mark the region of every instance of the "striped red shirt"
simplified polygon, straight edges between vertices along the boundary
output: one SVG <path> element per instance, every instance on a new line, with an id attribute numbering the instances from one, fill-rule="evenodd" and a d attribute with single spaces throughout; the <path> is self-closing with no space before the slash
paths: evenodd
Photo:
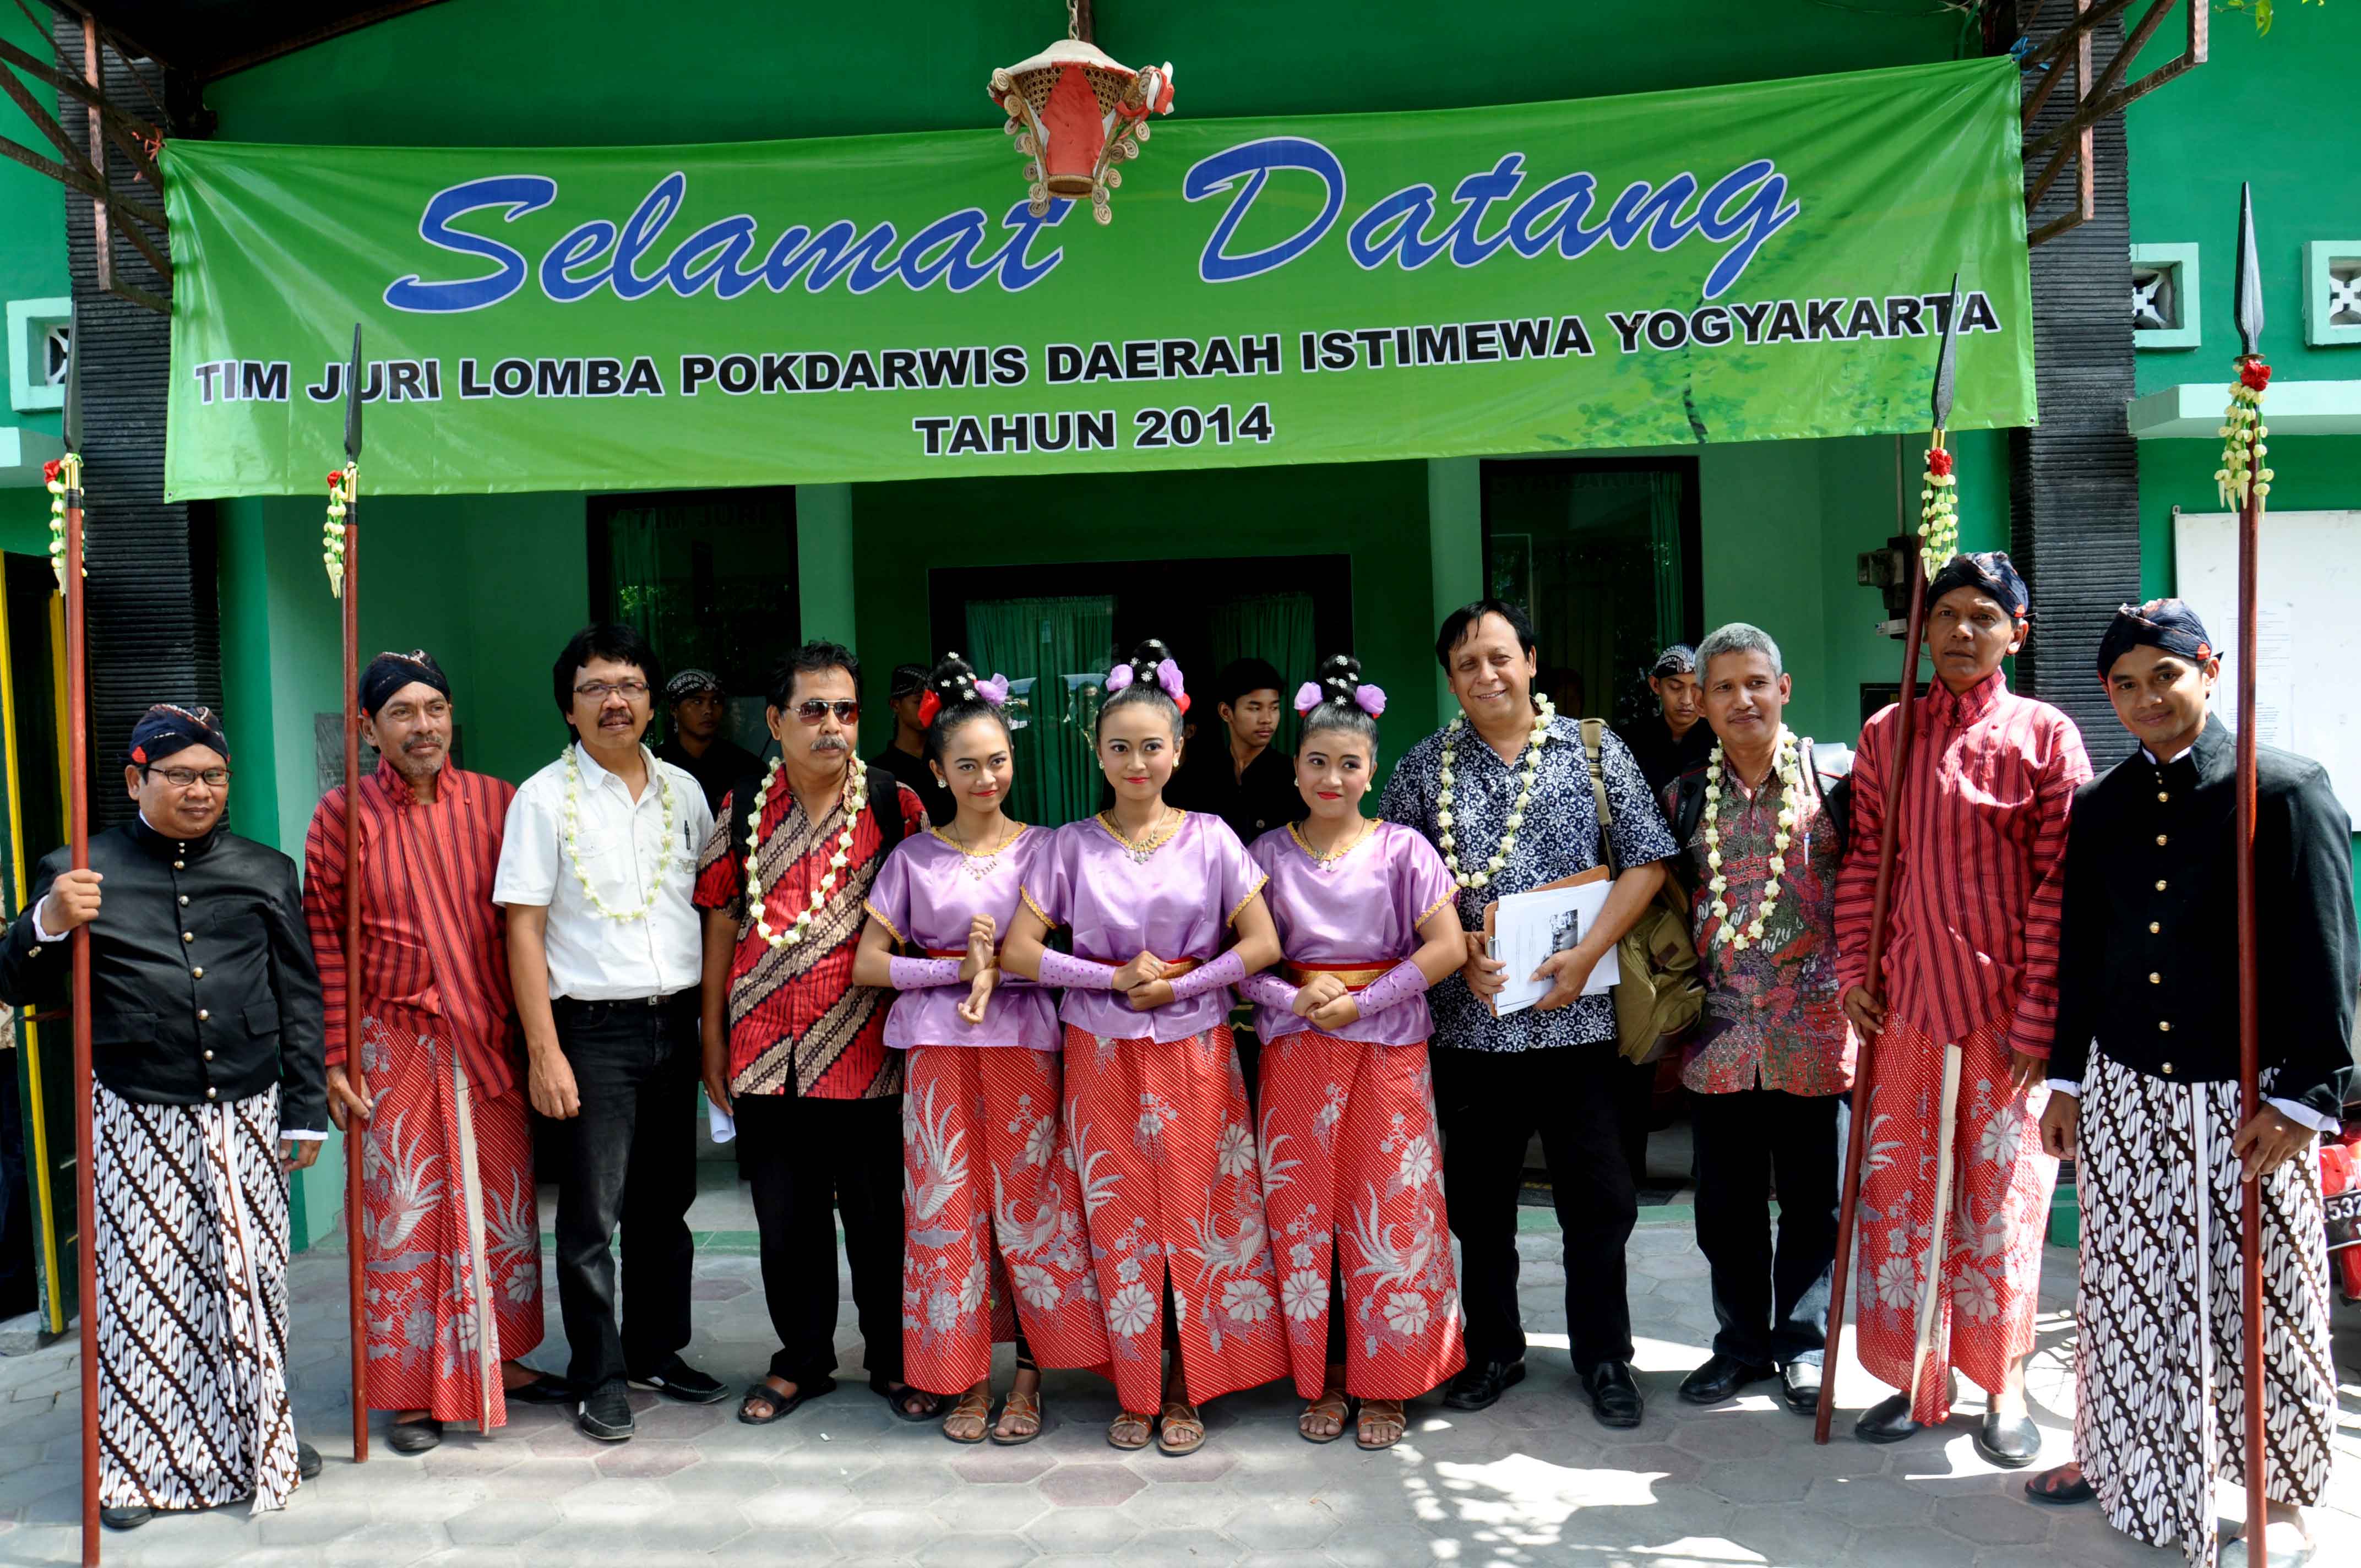
<path id="1" fill-rule="evenodd" d="M 727 796 L 700 861 L 693 900 L 702 910 L 729 912 L 739 923 L 726 1004 L 731 1094 L 786 1094 L 824 1100 L 896 1096 L 904 1090 L 902 1056 L 883 1044 L 889 992 L 854 984 L 851 978 L 871 885 L 887 850 L 873 809 L 865 805 L 853 823 L 853 840 L 831 896 L 813 916 L 804 941 L 773 948 L 756 932 L 746 906 L 747 814 Z M 765 917 L 774 933 L 787 930 L 820 884 L 846 823 L 843 799 L 815 825 L 782 778 L 765 799 L 760 835 Z M 907 785 L 895 784 L 904 837 L 925 830 L 928 821 L 921 798 Z"/>
<path id="2" fill-rule="evenodd" d="M 434 803 L 420 802 L 392 764 L 382 761 L 360 784 L 364 1003 L 409 1009 L 442 1019 L 477 1093 L 505 1094 L 517 1081 L 517 1037 L 502 912 L 491 896 L 513 784 L 445 764 Z M 343 1064 L 346 1042 L 345 868 L 346 792 L 340 785 L 322 798 L 306 834 L 303 905 L 324 995 L 328 1064 Z"/>
<path id="3" fill-rule="evenodd" d="M 2006 1018 L 2013 1050 L 2047 1058 L 2056 1013 L 2063 855 L 2072 795 L 2092 773 L 2076 727 L 2061 710 L 2011 693 L 1998 672 L 1960 696 L 1939 685 L 1918 701 L 1918 728 L 1905 788 L 1882 988 L 1892 1018 L 1940 1041 L 1960 1041 L 1984 1025 Z M 1894 705 L 1875 715 L 1862 729 L 1852 780 L 1849 846 L 1836 896 L 1839 994 L 1866 983 L 1867 947 L 1887 778 L 1901 710 Z"/>

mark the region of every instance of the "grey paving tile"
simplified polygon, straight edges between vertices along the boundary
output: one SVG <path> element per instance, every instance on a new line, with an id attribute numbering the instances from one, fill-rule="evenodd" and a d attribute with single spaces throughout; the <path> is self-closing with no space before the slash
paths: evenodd
<path id="1" fill-rule="evenodd" d="M 1126 1546 L 1139 1532 L 1137 1526 L 1117 1508 L 1066 1508 L 1048 1511 L 1029 1523 L 1022 1532 L 1048 1556 L 1070 1555 L 1089 1556 L 1108 1554 Z"/>
<path id="2" fill-rule="evenodd" d="M 1263 1497 L 1245 1501 L 1221 1522 L 1220 1530 L 1242 1550 L 1307 1550 L 1317 1546 L 1337 1531 L 1340 1521 L 1334 1508 L 1320 1500 L 1286 1497 Z"/>
<path id="3" fill-rule="evenodd" d="M 443 1528 L 454 1543 L 463 1546 L 499 1546 L 521 1543 L 555 1528 L 561 1519 L 555 1503 L 525 1499 L 502 1499 L 483 1503 L 442 1522 Z"/>
<path id="4" fill-rule="evenodd" d="M 1931 1515 L 1933 1499 L 1923 1492 L 1880 1475 L 1851 1478 L 1840 1477 L 1815 1480 L 1806 1496 L 1806 1505 L 1827 1512 L 1860 1528 L 1882 1526 L 1925 1526 Z"/>
<path id="5" fill-rule="evenodd" d="M 1124 1568 L 1206 1568 L 1210 1565 L 1234 1563 L 1244 1555 L 1244 1549 L 1214 1531 L 1200 1530 L 1145 1531 L 1134 1539 L 1123 1552 Z"/>
<path id="6" fill-rule="evenodd" d="M 829 1539 L 850 1556 L 866 1553 L 906 1558 L 949 1533 L 948 1528 L 928 1510 L 915 1508 L 881 1509 L 865 1508 L 829 1527 Z"/>
<path id="7" fill-rule="evenodd" d="M 593 1463 L 602 1478 L 665 1478 L 703 1461 L 703 1453 L 688 1443 L 656 1440 L 641 1437 L 624 1444 L 608 1446 L 607 1451 L 597 1455 Z"/>
<path id="8" fill-rule="evenodd" d="M 1913 1568 L 1972 1568 L 1980 1550 L 1975 1544 L 1937 1531 L 1881 1526 L 1853 1531 L 1850 1552 L 1857 1561 L 1908 1563 Z M 1806 1517 L 1812 1517 L 1809 1510 L 1798 1510 Z"/>
<path id="9" fill-rule="evenodd" d="M 1148 1484 L 1125 1464 L 1111 1461 L 1061 1464 L 1037 1482 L 1037 1489 L 1049 1502 L 1059 1507 L 1109 1507 L 1119 1505 Z"/>
<path id="10" fill-rule="evenodd" d="M 1013 1446 L 986 1443 L 971 1447 L 950 1461 L 951 1470 L 963 1482 L 971 1485 L 1031 1482 L 1059 1464 L 1059 1450 L 1072 1450 L 1076 1445 L 1071 1435 L 1065 1442 L 1057 1442 L 1057 1434 L 1046 1427 L 1041 1436 L 1029 1443 Z"/>
<path id="11" fill-rule="evenodd" d="M 756 1531 L 818 1532 L 858 1511 L 862 1504 L 848 1486 L 829 1481 L 800 1479 L 737 1500 L 737 1507 Z"/>
<path id="12" fill-rule="evenodd" d="M 964 1532 L 956 1537 L 937 1541 L 919 1552 L 913 1560 L 926 1568 L 1019 1568 L 1035 1561 L 1040 1553 L 1026 1537 L 1013 1533 L 985 1532 Z"/>
<path id="13" fill-rule="evenodd" d="M 1979 1495 L 1939 1498 L 1934 1506 L 1933 1522 L 1941 1530 L 1980 1548 L 2032 1543 L 2044 1540 L 2056 1519 L 2046 1510 L 2026 1499 L 2021 1491 L 2022 1477 L 2010 1476 L 2002 1490 L 1982 1487 Z"/>

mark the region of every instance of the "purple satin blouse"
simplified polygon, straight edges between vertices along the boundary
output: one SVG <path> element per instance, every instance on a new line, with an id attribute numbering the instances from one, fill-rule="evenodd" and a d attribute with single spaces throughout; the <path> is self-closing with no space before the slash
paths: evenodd
<path id="1" fill-rule="evenodd" d="M 1047 829 L 1028 827 L 994 857 L 970 858 L 933 830 L 904 839 L 884 859 L 867 896 L 866 910 L 899 939 L 921 949 L 963 951 L 974 916 L 992 916 L 999 941 L 1005 941 L 1020 904 L 1020 890 L 1034 862 L 1043 857 L 1055 835 Z M 987 1003 L 983 1024 L 970 1025 L 956 1013 L 972 990 L 966 982 L 897 992 L 886 1021 L 884 1044 L 897 1050 L 920 1046 L 1006 1047 L 1056 1051 L 1063 1038 L 1051 992 L 1005 970 Z"/>
<path id="2" fill-rule="evenodd" d="M 1120 967 L 1146 950 L 1163 959 L 1210 961 L 1232 945 L 1230 923 L 1260 889 L 1264 876 L 1230 828 L 1217 817 L 1192 812 L 1142 861 L 1095 816 L 1060 827 L 1025 874 L 1024 898 L 1047 923 L 1070 927 L 1075 956 Z M 1149 1037 L 1162 1044 L 1191 1037 L 1224 1022 L 1235 1001 L 1231 988 L 1224 986 L 1144 1013 L 1135 1011 L 1120 992 L 1067 989 L 1059 1014 L 1068 1025 L 1109 1039 Z"/>
<path id="3" fill-rule="evenodd" d="M 1269 878 L 1263 895 L 1276 923 L 1285 960 L 1304 964 L 1360 964 L 1387 968 L 1413 955 L 1422 944 L 1416 928 L 1427 915 L 1454 902 L 1458 888 L 1440 855 L 1422 833 L 1382 820 L 1346 853 L 1323 867 L 1288 828 L 1259 835 L 1247 852 Z M 1381 1045 L 1404 1045 L 1426 1041 L 1431 1032 L 1430 1010 L 1423 995 L 1380 1010 L 1336 1031 L 1336 1037 Z M 1254 1013 L 1257 1036 L 1265 1042 L 1312 1027 L 1308 1020 L 1291 1011 L 1257 1004 Z"/>

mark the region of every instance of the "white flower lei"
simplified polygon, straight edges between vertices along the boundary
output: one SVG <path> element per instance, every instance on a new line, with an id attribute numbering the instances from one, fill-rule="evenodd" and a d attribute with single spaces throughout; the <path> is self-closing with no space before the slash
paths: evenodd
<path id="1" fill-rule="evenodd" d="M 774 949 L 795 946 L 806 939 L 815 912 L 822 908 L 836 887 L 840 872 L 849 864 L 856 825 L 867 805 L 865 768 L 855 765 L 850 770 L 843 804 L 845 822 L 826 871 L 807 906 L 798 912 L 788 930 L 777 933 L 768 924 L 759 871 L 761 820 L 769 794 L 781 771 L 783 759 L 775 758 L 771 762 L 746 817 L 748 851 L 744 863 L 750 909 L 757 934 Z"/>
<path id="2" fill-rule="evenodd" d="M 563 848 L 593 912 L 600 917 L 620 923 L 645 919 L 662 893 L 663 879 L 669 868 L 673 850 L 671 833 L 675 818 L 675 785 L 655 768 L 663 805 L 662 850 L 651 877 L 651 889 L 645 903 L 636 910 L 618 912 L 606 905 L 582 866 L 577 844 L 580 777 L 576 746 L 569 744 L 563 754 L 566 766 L 566 795 L 560 827 Z"/>
<path id="3" fill-rule="evenodd" d="M 1527 748 L 1523 748 L 1524 776 L 1521 789 L 1506 819 L 1506 831 L 1497 851 L 1488 859 L 1485 869 L 1471 872 L 1462 872 L 1456 852 L 1453 814 L 1455 771 L 1457 740 L 1466 726 L 1465 714 L 1455 715 L 1446 731 L 1440 760 L 1438 807 L 1439 844 L 1459 887 L 1480 888 L 1505 867 L 1513 848 L 1534 787 L 1541 762 L 1541 751 L 1556 711 L 1549 697 L 1540 697 Z"/>
<path id="4" fill-rule="evenodd" d="M 1799 755 L 1795 738 L 1783 728 L 1774 756 L 1774 772 L 1783 788 L 1773 840 L 1774 860 L 1766 881 L 1763 901 L 1750 922 L 1741 929 L 1733 931 L 1727 897 L 1728 881 L 1722 872 L 1718 824 L 1721 778 L 1727 771 L 1722 747 L 1718 741 L 1709 756 L 1703 830 L 1710 870 L 1711 914 L 1721 922 L 1714 938 L 1741 951 L 1762 940 L 1766 921 L 1774 910 L 1782 885 L 1781 877 L 1796 818 L 1795 805 L 1801 795 Z"/>

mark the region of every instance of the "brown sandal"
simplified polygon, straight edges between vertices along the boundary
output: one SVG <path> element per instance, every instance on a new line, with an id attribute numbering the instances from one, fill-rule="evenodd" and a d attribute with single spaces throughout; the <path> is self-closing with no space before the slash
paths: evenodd
<path id="1" fill-rule="evenodd" d="M 1000 1422 L 989 1432 L 993 1443 L 1006 1446 L 1022 1445 L 1037 1439 L 1042 1431 L 1041 1406 L 1038 1394 L 1013 1390 L 1005 1402 Z M 1012 1435 L 1002 1436 L 1001 1424 L 1013 1427 Z"/>
<path id="2" fill-rule="evenodd" d="M 1389 1448 L 1401 1440 L 1406 1431 L 1406 1413 L 1400 1401 L 1363 1401 L 1359 1413 L 1356 1438 L 1357 1446 L 1366 1451 L 1376 1451 Z"/>
<path id="3" fill-rule="evenodd" d="M 1154 1419 L 1147 1415 L 1122 1409 L 1109 1426 L 1107 1436 L 1108 1444 L 1119 1450 L 1137 1451 L 1148 1448 L 1153 1435 Z"/>
<path id="4" fill-rule="evenodd" d="M 962 1444 L 975 1444 L 984 1442 L 991 1424 L 992 1399 L 989 1391 L 971 1391 L 958 1399 L 945 1418 L 942 1430 L 947 1440 Z M 954 1429 L 954 1423 L 972 1423 L 973 1435 L 965 1435 L 963 1431 Z"/>
<path id="5" fill-rule="evenodd" d="M 1323 1444 L 1334 1442 L 1343 1435 L 1345 1423 L 1351 1414 L 1351 1403 L 1347 1395 L 1340 1389 L 1329 1387 L 1299 1415 L 1299 1433 L 1308 1443 Z M 1316 1416 L 1334 1421 L 1334 1430 L 1321 1433 L 1311 1431 L 1307 1423 Z"/>
<path id="6" fill-rule="evenodd" d="M 1202 1446 L 1206 1439 L 1205 1426 L 1196 1407 L 1180 1401 L 1168 1400 L 1162 1408 L 1158 1442 L 1159 1449 L 1169 1456 L 1183 1456 L 1194 1453 Z"/>

